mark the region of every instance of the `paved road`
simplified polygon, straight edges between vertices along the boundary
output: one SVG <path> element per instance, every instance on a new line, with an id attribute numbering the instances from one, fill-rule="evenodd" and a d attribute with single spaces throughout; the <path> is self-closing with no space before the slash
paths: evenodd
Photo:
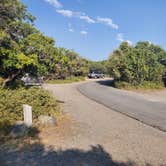
<path id="1" fill-rule="evenodd" d="M 149 99 L 142 96 L 138 94 L 133 92 L 129 92 L 121 90 L 116 89 L 109 86 L 110 82 L 110 80 L 105 80 L 101 81 L 100 79 L 100 81 L 85 83 L 86 84 L 81 84 L 78 88 L 81 92 L 82 93 L 88 97 L 112 109 L 113 110 L 120 112 L 124 114 L 140 121 L 148 125 L 158 128 L 163 131 L 166 131 L 166 103 Z"/>

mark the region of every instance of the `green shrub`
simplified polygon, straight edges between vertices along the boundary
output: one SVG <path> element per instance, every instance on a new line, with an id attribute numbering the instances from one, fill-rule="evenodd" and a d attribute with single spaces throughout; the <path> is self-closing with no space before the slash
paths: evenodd
<path id="1" fill-rule="evenodd" d="M 70 76 L 72 77 L 68 77 L 65 79 L 59 79 L 49 80 L 45 82 L 47 83 L 54 84 L 58 84 L 71 83 L 75 82 L 84 81 L 85 79 L 85 77 L 81 76 Z"/>
<path id="2" fill-rule="evenodd" d="M 125 82 L 121 81 L 123 82 L 115 82 L 114 84 L 116 88 L 121 88 L 128 89 L 131 85 L 129 83 Z"/>
<path id="3" fill-rule="evenodd" d="M 150 89 L 160 89 L 164 88 L 164 84 L 162 82 L 160 83 L 156 82 L 158 83 L 155 82 L 145 81 L 138 85 L 135 85 L 125 82 L 118 81 L 120 82 L 115 82 L 115 84 L 114 84 L 116 88 L 118 88 L 122 89 L 120 88 L 125 89 L 145 89 L 143 90 Z"/>
<path id="4" fill-rule="evenodd" d="M 23 104 L 27 104 L 32 106 L 33 116 L 33 120 L 37 119 L 39 115 L 43 114 L 44 115 L 48 115 L 55 116 L 58 112 L 58 106 L 55 99 L 46 91 L 42 90 L 44 89 L 38 88 L 33 87 L 28 89 L 23 88 L 15 89 L 17 90 L 0 89 L 0 128 L 3 127 L 6 122 L 10 122 L 11 124 L 18 120 L 23 120 Z"/>
<path id="5" fill-rule="evenodd" d="M 161 82 L 162 83 L 157 82 L 159 83 L 153 82 L 144 81 L 143 83 L 138 86 L 138 88 L 143 89 L 160 89 L 164 88 L 164 84 Z"/>
<path id="6" fill-rule="evenodd" d="M 130 87 L 132 86 L 136 88 L 157 88 L 162 86 L 163 78 L 166 68 L 164 64 L 160 62 L 162 61 L 161 60 L 166 58 L 166 53 L 163 49 L 156 45 L 154 45 L 148 42 L 139 42 L 134 46 L 129 45 L 127 42 L 123 42 L 110 56 L 108 66 L 110 74 L 114 79 L 118 87 L 123 87 L 125 88 L 129 86 Z"/>

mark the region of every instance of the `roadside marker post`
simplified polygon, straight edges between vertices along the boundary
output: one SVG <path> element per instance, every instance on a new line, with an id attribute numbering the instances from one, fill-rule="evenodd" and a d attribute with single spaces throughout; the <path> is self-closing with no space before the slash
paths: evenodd
<path id="1" fill-rule="evenodd" d="M 32 126 L 32 107 L 28 105 L 24 104 L 23 107 L 24 121 L 24 122 L 28 127 Z"/>

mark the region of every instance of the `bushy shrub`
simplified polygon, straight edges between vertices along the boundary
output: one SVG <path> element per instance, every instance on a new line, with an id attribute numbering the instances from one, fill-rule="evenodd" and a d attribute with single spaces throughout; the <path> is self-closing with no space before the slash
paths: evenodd
<path id="1" fill-rule="evenodd" d="M 68 77 L 65 79 L 55 79 L 47 80 L 46 83 L 54 84 L 58 84 L 71 83 L 75 82 L 84 81 L 85 79 L 85 77 L 81 76 L 76 76 L 78 77 L 74 76 L 70 76 L 72 77 Z"/>
<path id="2" fill-rule="evenodd" d="M 0 122 L 1 126 L 3 126 L 3 122 L 10 122 L 11 124 L 16 121 L 19 120 L 23 120 L 23 104 L 27 104 L 31 106 L 32 106 L 33 116 L 33 120 L 37 119 L 39 115 L 43 114 L 44 115 L 49 115 L 54 116 L 57 114 L 58 110 L 58 106 L 56 100 L 46 91 L 40 88 L 36 88 L 32 87 L 33 88 L 24 89 L 26 88 L 20 88 L 16 90 L 14 90 L 0 89 Z"/>
<path id="3" fill-rule="evenodd" d="M 110 74 L 113 78 L 114 76 L 115 84 L 119 87 L 130 87 L 128 86 L 136 87 L 155 88 L 163 86 L 163 79 L 162 77 L 166 70 L 165 66 L 161 63 L 161 59 L 162 59 L 166 58 L 166 52 L 161 48 L 148 42 L 139 42 L 134 46 L 130 46 L 127 42 L 123 42 L 118 49 L 114 51 L 111 55 L 109 59 L 109 68 Z"/>
<path id="4" fill-rule="evenodd" d="M 162 89 L 164 87 L 164 83 L 162 82 L 157 82 L 159 83 L 155 82 L 152 82 L 148 81 L 150 82 L 146 81 L 144 82 L 138 86 L 138 88 L 143 89 Z"/>
<path id="5" fill-rule="evenodd" d="M 121 88 L 128 89 L 131 85 L 129 83 L 125 82 L 121 81 L 123 82 L 115 82 L 114 85 L 116 88 Z"/>
<path id="6" fill-rule="evenodd" d="M 121 90 L 121 88 L 126 89 L 145 89 L 143 90 L 150 89 L 161 89 L 165 86 L 164 85 L 161 81 L 161 83 L 156 82 L 155 84 L 155 82 L 145 81 L 138 85 L 135 85 L 122 81 L 123 82 L 119 81 L 117 82 L 115 82 L 114 85 L 116 88 L 120 88 Z"/>

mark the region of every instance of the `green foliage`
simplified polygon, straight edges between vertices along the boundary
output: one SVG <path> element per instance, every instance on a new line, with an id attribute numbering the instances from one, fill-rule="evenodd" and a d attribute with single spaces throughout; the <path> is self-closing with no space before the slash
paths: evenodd
<path id="1" fill-rule="evenodd" d="M 164 87 L 163 83 L 159 83 L 144 81 L 146 82 L 144 82 L 138 86 L 138 89 L 162 89 Z"/>
<path id="2" fill-rule="evenodd" d="M 0 66 L 0 74 L 5 77 L 7 77 L 7 76 L 15 73 L 21 69 L 23 70 L 26 67 L 32 65 L 37 65 L 37 59 L 36 55 L 32 55 L 26 56 L 25 54 L 21 53 L 17 54 L 19 53 L 12 51 L 14 50 L 7 50 L 3 48 L 0 48 L 1 56 L 1 60 L 2 66 Z"/>
<path id="3" fill-rule="evenodd" d="M 74 51 L 63 48 L 57 48 L 55 45 L 55 41 L 51 38 L 46 36 L 37 30 L 33 25 L 34 18 L 31 14 L 27 12 L 27 8 L 18 0 L 1 0 L 0 5 L 0 23 L 1 21 L 0 30 L 0 75 L 3 79 L 3 87 L 24 75 L 25 73 L 29 73 L 32 75 L 37 75 L 44 76 L 45 79 L 55 79 L 59 78 L 64 79 L 70 76 L 85 76 L 88 72 L 88 61 L 81 57 L 76 53 Z"/>
<path id="4" fill-rule="evenodd" d="M 164 87 L 163 83 L 160 84 L 158 83 L 147 81 L 145 81 L 138 85 L 134 85 L 130 84 L 131 83 L 117 81 L 117 82 L 114 83 L 114 87 L 121 89 L 125 89 L 129 90 L 136 89 L 140 90 L 153 89 L 163 89 Z"/>
<path id="5" fill-rule="evenodd" d="M 91 61 L 89 63 L 89 70 L 90 72 L 94 71 L 101 72 L 105 74 L 108 74 L 108 69 L 107 71 L 108 66 L 106 65 L 108 65 L 108 61 L 106 60 L 102 60 L 104 61 L 99 61 L 95 62 Z"/>
<path id="6" fill-rule="evenodd" d="M 74 82 L 84 81 L 85 79 L 85 77 L 81 76 L 76 76 L 78 77 L 74 76 L 70 76 L 72 77 L 68 77 L 65 79 L 58 79 L 50 80 L 46 81 L 46 83 L 57 84 L 73 83 Z"/>
<path id="7" fill-rule="evenodd" d="M 32 33 L 36 32 L 35 29 L 32 24 L 34 19 L 32 15 L 27 12 L 26 8 L 20 1 L 16 0 L 2 0 L 0 3 L 0 23 L 1 21 L 0 30 L 0 36 L 1 34 L 0 41 L 0 76 L 3 77 L 4 81 L 3 86 L 5 86 L 7 82 L 13 81 L 18 75 L 22 75 L 27 69 L 27 67 L 30 71 L 32 66 L 37 66 L 37 56 L 34 54 L 24 54 L 26 53 L 21 50 L 22 43 L 25 38 Z"/>
<path id="8" fill-rule="evenodd" d="M 39 32 L 35 32 L 37 33 L 30 34 L 28 37 L 24 38 L 22 43 L 21 50 L 27 55 L 35 54 L 37 57 L 37 66 L 36 75 L 38 74 L 43 76 L 47 75 L 49 70 L 50 70 L 52 66 L 51 66 L 53 62 L 53 57 L 55 53 L 54 41 L 53 39 L 46 36 L 45 36 Z M 28 71 L 29 74 L 31 71 Z M 33 74 L 34 72 L 34 71 L 32 72 Z"/>
<path id="9" fill-rule="evenodd" d="M 115 81 L 115 82 L 119 82 L 116 84 L 122 86 L 129 86 L 127 85 L 134 86 L 143 86 L 147 87 L 148 84 L 151 89 L 151 84 L 155 84 L 162 85 L 162 77 L 165 71 L 165 67 L 160 63 L 160 59 L 163 59 L 163 57 L 166 57 L 166 55 L 165 51 L 158 46 L 153 45 L 148 42 L 138 42 L 135 47 L 130 46 L 125 42 L 120 45 L 119 49 L 115 50 L 112 54 L 109 59 L 109 67 L 110 75 L 114 77 Z"/>
<path id="10" fill-rule="evenodd" d="M 48 92 L 43 90 L 44 89 L 36 88 L 31 88 L 27 89 L 23 88 L 20 88 L 16 90 L 2 89 L 0 91 L 0 123 L 2 126 L 3 122 L 8 122 L 12 123 L 18 120 L 23 120 L 23 104 L 28 104 L 32 106 L 33 112 L 33 118 L 34 120 L 38 118 L 39 115 L 49 115 L 54 116 L 58 113 L 59 109 L 57 104 L 55 100 Z"/>
<path id="11" fill-rule="evenodd" d="M 78 55 L 78 54 L 71 50 L 68 50 L 64 48 L 56 48 L 55 50 L 55 54 L 53 54 L 52 68 L 51 69 L 49 72 L 48 79 L 66 79 L 67 77 L 76 76 L 85 76 L 88 72 L 88 61 Z"/>

